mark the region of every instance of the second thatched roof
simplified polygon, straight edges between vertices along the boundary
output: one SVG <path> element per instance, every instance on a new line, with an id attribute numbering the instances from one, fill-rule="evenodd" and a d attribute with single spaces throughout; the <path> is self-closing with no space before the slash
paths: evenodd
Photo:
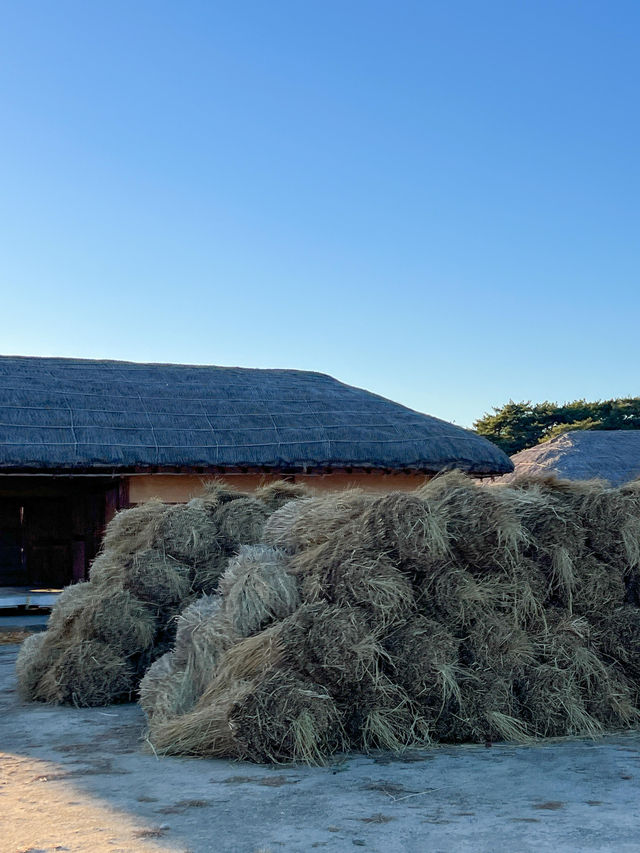
<path id="1" fill-rule="evenodd" d="M 508 482 L 519 476 L 546 476 L 551 475 L 573 480 L 603 479 L 616 486 L 640 477 L 640 430 L 583 431 L 578 430 L 568 432 L 540 445 L 520 452 L 511 457 L 514 467 L 514 473 L 503 476 L 500 480 Z"/>

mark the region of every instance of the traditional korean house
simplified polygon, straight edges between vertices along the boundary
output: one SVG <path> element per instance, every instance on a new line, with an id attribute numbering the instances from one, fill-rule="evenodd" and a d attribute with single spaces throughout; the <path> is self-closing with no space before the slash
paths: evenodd
<path id="1" fill-rule="evenodd" d="M 512 463 L 496 446 L 469 431 L 319 373 L 295 370 L 275 370 L 26 357 L 0 357 L 0 587 L 59 587 L 84 577 L 99 546 L 104 526 L 117 510 L 156 496 L 168 502 L 184 501 L 201 492 L 204 480 L 220 476 L 244 491 L 272 478 L 285 478 L 326 490 L 356 485 L 371 490 L 412 489 L 434 473 L 456 467 L 476 476 L 500 475 L 512 470 Z"/>

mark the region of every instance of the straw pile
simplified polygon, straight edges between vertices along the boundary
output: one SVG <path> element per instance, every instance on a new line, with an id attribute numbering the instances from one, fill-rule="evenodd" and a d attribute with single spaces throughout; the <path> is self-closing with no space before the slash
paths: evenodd
<path id="1" fill-rule="evenodd" d="M 29 638 L 22 646 L 17 663 L 18 685 L 23 699 L 88 706 L 130 700 L 149 665 L 174 645 L 177 616 L 198 596 L 215 592 L 230 556 L 243 544 L 259 542 L 268 516 L 285 501 L 304 496 L 304 488 L 280 482 L 264 487 L 251 497 L 216 483 L 207 488 L 204 495 L 183 505 L 167 505 L 155 500 L 118 513 L 106 529 L 102 550 L 91 567 L 89 581 L 66 588 L 53 609 L 47 631 Z M 245 624 L 250 614 L 242 613 Z"/>
<path id="2" fill-rule="evenodd" d="M 341 749 L 396 749 L 433 742 L 486 742 L 576 735 L 593 736 L 605 730 L 636 727 L 639 723 L 640 659 L 640 484 L 612 490 L 603 484 L 521 480 L 507 486 L 483 487 L 454 471 L 433 480 L 414 494 L 393 493 L 377 497 L 354 492 L 298 500 L 275 511 L 264 528 L 264 544 L 245 547 L 229 565 L 216 595 L 198 599 L 179 618 L 175 648 L 153 665 L 141 684 L 141 702 L 149 723 L 148 737 L 156 752 L 246 758 L 256 761 L 320 763 Z"/>

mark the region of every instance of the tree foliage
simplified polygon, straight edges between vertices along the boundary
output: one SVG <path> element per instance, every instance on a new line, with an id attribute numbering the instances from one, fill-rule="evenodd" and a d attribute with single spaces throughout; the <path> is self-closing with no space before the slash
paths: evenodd
<path id="1" fill-rule="evenodd" d="M 476 432 L 492 441 L 509 455 L 543 442 L 570 430 L 607 430 L 640 429 L 640 397 L 591 402 L 578 400 L 562 405 L 546 401 L 536 404 L 510 401 L 500 408 L 493 408 L 493 414 L 486 414 L 473 424 Z"/>

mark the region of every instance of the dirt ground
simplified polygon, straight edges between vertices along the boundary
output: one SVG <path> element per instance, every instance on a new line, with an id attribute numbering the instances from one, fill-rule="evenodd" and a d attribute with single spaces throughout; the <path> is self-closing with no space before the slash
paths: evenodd
<path id="1" fill-rule="evenodd" d="M 317 849 L 333 853 L 361 848 L 380 853 L 449 853 L 527 853 L 531 851 L 640 851 L 640 734 L 608 737 L 596 742 L 578 740 L 523 747 L 506 746 L 436 748 L 402 755 L 348 756 L 328 768 L 268 767 L 217 760 L 158 758 L 142 750 L 143 715 L 136 704 L 86 710 L 22 704 L 16 695 L 14 669 L 17 645 L 0 645 L 0 853 L 51 853 L 55 850 L 94 853 L 299 853 Z"/>

